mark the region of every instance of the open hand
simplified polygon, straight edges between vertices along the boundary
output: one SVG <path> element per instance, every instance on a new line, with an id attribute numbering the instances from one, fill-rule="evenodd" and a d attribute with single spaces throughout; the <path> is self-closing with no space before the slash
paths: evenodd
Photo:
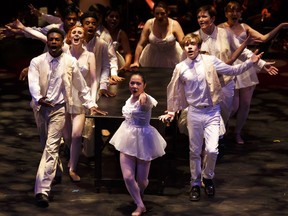
<path id="1" fill-rule="evenodd" d="M 95 107 L 91 107 L 93 108 L 90 108 L 90 115 L 94 115 L 98 114 L 102 115 L 106 115 L 109 113 L 105 111 L 103 111 Z"/>
<path id="2" fill-rule="evenodd" d="M 278 68 L 277 68 L 271 64 L 273 64 L 276 62 L 266 62 L 266 63 L 263 68 L 269 75 L 277 75 L 278 73 Z"/>
<path id="3" fill-rule="evenodd" d="M 111 75 L 111 80 L 116 82 L 123 81 L 125 78 L 115 75 L 113 75 L 112 77 Z"/>
<path id="4" fill-rule="evenodd" d="M 250 59 L 251 59 L 252 62 L 255 63 L 259 61 L 262 56 L 263 56 L 264 52 L 262 52 L 259 54 L 258 55 L 259 50 L 257 49 L 256 49 Z"/>

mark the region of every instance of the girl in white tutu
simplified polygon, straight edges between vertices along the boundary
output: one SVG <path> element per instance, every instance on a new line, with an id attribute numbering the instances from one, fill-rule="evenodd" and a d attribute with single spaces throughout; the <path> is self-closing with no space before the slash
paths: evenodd
<path id="1" fill-rule="evenodd" d="M 166 141 L 164 139 L 156 129 L 150 125 L 151 111 L 154 106 L 156 106 L 157 102 L 154 98 L 144 92 L 146 85 L 146 81 L 142 73 L 136 72 L 130 77 L 129 88 L 132 94 L 123 107 L 122 112 L 125 119 L 120 126 L 111 139 L 110 142 L 120 153 L 120 164 L 126 187 L 137 206 L 136 210 L 131 215 L 136 216 L 140 215 L 147 210 L 146 209 L 142 199 L 143 192 L 148 185 L 149 180 L 148 179 L 151 161 L 152 160 L 165 154 Z"/>

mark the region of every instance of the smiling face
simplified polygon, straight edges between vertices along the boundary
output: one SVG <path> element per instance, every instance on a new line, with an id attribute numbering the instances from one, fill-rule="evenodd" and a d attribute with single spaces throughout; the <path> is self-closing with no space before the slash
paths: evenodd
<path id="1" fill-rule="evenodd" d="M 84 28 L 79 26 L 78 26 L 74 28 L 73 28 L 70 35 L 70 38 L 72 45 L 78 46 L 76 45 L 82 45 L 85 39 L 84 34 Z"/>
<path id="2" fill-rule="evenodd" d="M 212 17 L 210 16 L 208 11 L 200 11 L 197 15 L 197 20 L 199 25 L 202 30 L 206 30 L 210 28 L 211 28 L 211 25 L 212 27 L 215 20 L 215 17 Z"/>
<path id="3" fill-rule="evenodd" d="M 60 56 L 62 52 L 62 47 L 64 43 L 63 40 L 64 40 L 61 34 L 56 32 L 52 32 L 47 35 L 47 45 L 49 52 L 51 56 L 56 57 Z"/>
<path id="4" fill-rule="evenodd" d="M 144 81 L 142 76 L 138 74 L 134 74 L 136 75 L 132 75 L 130 79 L 129 85 L 129 89 L 134 98 L 137 97 L 139 97 L 140 94 L 143 93 L 146 86 L 146 83 Z"/>

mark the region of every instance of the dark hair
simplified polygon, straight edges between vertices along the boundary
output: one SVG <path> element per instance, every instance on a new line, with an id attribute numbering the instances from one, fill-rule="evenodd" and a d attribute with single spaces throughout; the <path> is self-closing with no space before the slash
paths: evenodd
<path id="1" fill-rule="evenodd" d="M 121 12 L 119 8 L 117 7 L 113 7 L 111 8 L 107 8 L 107 13 L 106 11 L 105 17 L 108 17 L 110 13 L 115 12 L 117 12 L 120 16 L 121 19 Z"/>
<path id="2" fill-rule="evenodd" d="M 237 9 L 242 11 L 243 9 L 239 2 L 235 1 L 231 1 L 225 6 L 224 11 L 226 12 L 230 10 Z"/>
<path id="3" fill-rule="evenodd" d="M 88 9 L 88 11 L 97 12 L 95 13 L 100 13 L 104 19 L 107 9 L 104 5 L 98 3 L 96 4 L 92 4 Z"/>
<path id="4" fill-rule="evenodd" d="M 132 76 L 139 75 L 142 79 L 143 83 L 146 84 L 146 78 L 144 73 L 139 71 L 136 71 L 132 72 L 132 73 L 129 80 L 131 80 Z"/>
<path id="5" fill-rule="evenodd" d="M 160 0 L 157 4 L 156 2 L 153 8 L 153 14 L 155 12 L 155 8 L 158 7 L 160 7 L 164 9 L 167 14 L 169 13 L 169 9 L 167 4 L 165 2 L 161 1 Z"/>
<path id="6" fill-rule="evenodd" d="M 207 11 L 211 18 L 212 17 L 216 17 L 217 13 L 217 12 L 214 6 L 210 5 L 203 5 L 205 6 L 201 6 L 200 9 L 199 7 L 196 13 L 197 17 L 200 11 L 201 12 L 205 12 Z"/>
<path id="7" fill-rule="evenodd" d="M 65 37 L 65 36 L 64 32 L 58 28 L 50 28 L 52 29 L 48 30 L 47 34 L 46 34 L 48 38 L 49 34 L 53 33 L 57 33 L 61 35 L 63 41 Z"/>
<path id="8" fill-rule="evenodd" d="M 119 26 L 118 24 L 117 28 L 120 28 L 121 24 L 122 24 L 121 13 L 120 9 L 117 7 L 111 7 L 113 8 L 108 7 L 107 10 L 106 15 L 105 13 L 105 18 L 103 21 L 105 26 L 107 26 L 107 23 L 105 19 L 113 12 L 114 12 L 118 13 L 119 17 Z"/>
<path id="9" fill-rule="evenodd" d="M 77 6 L 78 5 L 76 5 L 72 3 L 73 4 L 69 4 L 64 7 L 59 8 L 59 11 L 62 18 L 66 18 L 69 14 L 73 13 L 77 14 L 78 17 L 80 10 Z"/>
<path id="10" fill-rule="evenodd" d="M 91 11 L 86 11 L 85 14 L 84 12 L 80 18 L 81 25 L 82 23 L 83 25 L 83 20 L 89 17 L 90 17 L 94 18 L 98 23 L 99 19 L 95 12 Z"/>

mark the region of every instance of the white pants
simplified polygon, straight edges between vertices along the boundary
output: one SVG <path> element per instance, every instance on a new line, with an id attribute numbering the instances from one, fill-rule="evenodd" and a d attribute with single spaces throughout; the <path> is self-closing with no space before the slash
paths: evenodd
<path id="1" fill-rule="evenodd" d="M 214 105 L 216 106 L 200 109 L 189 106 L 188 110 L 187 119 L 187 124 L 189 136 L 190 162 L 191 184 L 192 186 L 196 185 L 201 186 L 201 177 L 208 179 L 212 179 L 214 176 L 214 171 L 216 163 L 218 152 L 219 129 L 220 127 L 220 105 Z M 203 166 L 201 163 L 201 155 L 204 142 L 205 139 L 205 145 L 204 154 L 205 160 L 203 160 Z"/>
<path id="2" fill-rule="evenodd" d="M 226 126 L 229 120 L 230 116 L 232 112 L 233 104 L 234 92 L 235 86 L 235 82 L 236 81 L 232 80 L 223 87 L 222 88 L 222 100 L 220 103 L 221 111 L 221 115 L 225 126 Z"/>
<path id="3" fill-rule="evenodd" d="M 46 124 L 47 128 L 47 137 L 46 144 L 44 148 L 41 160 L 38 169 L 36 177 L 35 186 L 34 190 L 35 194 L 42 193 L 48 195 L 51 189 L 51 184 L 55 176 L 56 172 L 57 165 L 62 167 L 59 155 L 60 140 L 61 140 L 63 128 L 65 123 L 65 104 L 61 105 L 57 105 L 53 108 L 42 107 L 39 111 L 41 118 L 44 122 L 41 122 L 41 124 Z"/>

